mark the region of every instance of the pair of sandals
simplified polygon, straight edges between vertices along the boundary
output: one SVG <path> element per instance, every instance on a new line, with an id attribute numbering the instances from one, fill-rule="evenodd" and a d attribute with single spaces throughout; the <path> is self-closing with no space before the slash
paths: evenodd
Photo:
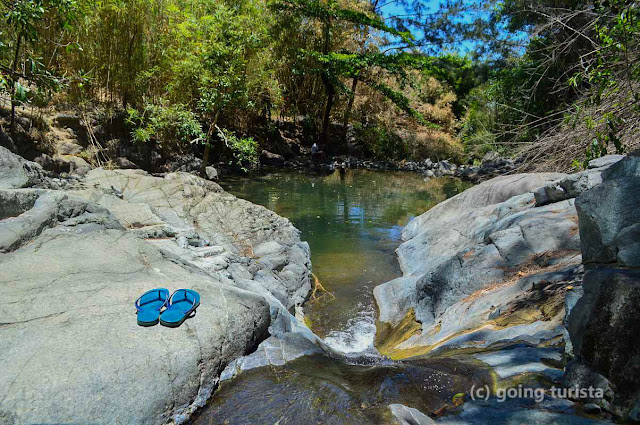
<path id="1" fill-rule="evenodd" d="M 171 327 L 178 327 L 188 318 L 195 316 L 197 307 L 200 305 L 200 295 L 195 291 L 188 289 L 180 289 L 171 294 L 168 289 L 162 288 L 158 288 L 146 292 L 141 297 L 136 300 L 135 305 L 137 313 L 137 321 L 138 325 L 146 327 L 155 325 L 159 323 L 164 326 Z"/>

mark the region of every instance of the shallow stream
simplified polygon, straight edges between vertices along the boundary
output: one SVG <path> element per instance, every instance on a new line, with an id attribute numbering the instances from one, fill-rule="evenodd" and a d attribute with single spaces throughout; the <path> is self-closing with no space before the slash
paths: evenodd
<path id="1" fill-rule="evenodd" d="M 394 252 L 401 241 L 401 231 L 410 219 L 467 188 L 469 184 L 450 178 L 427 179 L 415 173 L 346 170 L 325 174 L 313 174 L 298 172 L 280 172 L 246 178 L 231 178 L 220 183 L 230 193 L 266 207 L 287 218 L 301 231 L 301 239 L 310 242 L 313 270 L 326 292 L 320 291 L 304 306 L 307 324 L 333 348 L 346 354 L 374 352 L 375 308 L 372 293 L 374 287 L 402 275 Z M 384 362 L 366 366 L 349 364 L 320 356 L 297 359 L 281 368 L 262 368 L 246 372 L 229 382 L 225 382 L 214 396 L 210 405 L 195 421 L 199 424 L 234 424 L 275 423 L 284 424 L 339 423 L 350 424 L 387 422 L 388 404 L 399 403 L 422 407 L 426 412 L 436 410 L 455 393 L 486 377 L 482 372 L 451 359 L 412 362 L 408 364 Z"/>

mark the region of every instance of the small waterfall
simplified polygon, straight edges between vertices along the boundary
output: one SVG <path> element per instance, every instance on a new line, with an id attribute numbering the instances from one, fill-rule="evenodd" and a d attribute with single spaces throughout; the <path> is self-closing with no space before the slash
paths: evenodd
<path id="1" fill-rule="evenodd" d="M 374 307 L 372 306 L 362 306 L 356 315 L 348 320 L 347 325 L 344 329 L 331 331 L 324 339 L 324 342 L 332 349 L 339 353 L 343 354 L 347 360 L 352 359 L 356 363 L 367 363 L 381 361 L 383 358 L 374 346 L 374 340 L 376 332 Z"/>

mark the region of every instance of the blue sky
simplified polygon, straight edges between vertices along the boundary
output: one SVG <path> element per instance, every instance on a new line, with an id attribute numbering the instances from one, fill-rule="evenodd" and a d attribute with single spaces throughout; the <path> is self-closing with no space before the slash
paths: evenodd
<path id="1" fill-rule="evenodd" d="M 405 9 L 394 0 L 379 0 L 383 5 L 381 10 L 384 17 L 399 16 L 405 15 L 406 13 Z M 449 49 L 462 55 L 464 55 L 474 48 L 474 43 L 470 42 L 465 42 L 454 46 Z M 425 0 L 421 2 L 426 8 L 428 12 L 425 13 L 434 13 L 438 11 L 443 2 L 440 0 Z M 417 40 L 421 38 L 422 34 L 416 32 L 414 34 Z M 465 16 L 463 20 L 470 21 L 472 17 L 470 16 Z"/>
<path id="2" fill-rule="evenodd" d="M 405 9 L 400 5 L 399 5 L 397 0 L 379 0 L 383 6 L 382 6 L 381 10 L 384 17 L 398 16 L 406 14 Z M 473 41 L 464 41 L 452 46 L 450 46 L 441 53 L 454 52 L 463 56 L 472 51 L 473 51 L 477 43 Z M 425 13 L 436 13 L 444 2 L 443 0 L 423 0 L 422 3 L 426 8 L 428 12 Z M 463 15 L 459 18 L 461 22 L 471 22 L 479 16 L 476 14 L 481 12 L 469 13 Z M 517 35 L 517 38 L 524 40 L 527 34 L 524 33 Z M 422 34 L 418 32 L 414 33 L 416 39 L 422 38 Z M 488 17 L 488 13 L 486 11 L 484 15 Z"/>

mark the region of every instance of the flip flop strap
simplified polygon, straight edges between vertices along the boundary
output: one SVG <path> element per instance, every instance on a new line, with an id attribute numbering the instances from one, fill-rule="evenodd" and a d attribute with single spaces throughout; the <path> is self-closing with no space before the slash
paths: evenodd
<path id="1" fill-rule="evenodd" d="M 138 312 L 140 311 L 142 306 L 147 304 L 153 301 L 155 301 L 155 299 L 146 303 L 142 304 L 140 304 L 141 299 L 146 295 L 149 293 L 145 293 L 136 300 L 135 303 L 136 311 Z M 170 299 L 166 298 L 163 303 L 160 307 L 156 308 L 156 310 L 161 310 L 166 305 L 169 300 Z M 158 296 L 157 300 L 163 300 L 162 295 L 162 291 L 158 289 Z"/>
<path id="2" fill-rule="evenodd" d="M 169 306 L 173 305 L 172 301 L 173 301 L 174 296 L 180 292 L 180 293 L 184 293 L 184 298 L 183 298 L 177 301 L 187 301 L 191 302 L 191 306 L 189 309 L 185 310 L 179 310 L 183 313 L 186 313 L 194 307 L 196 303 L 196 299 L 197 298 L 193 297 L 193 300 L 190 300 L 188 296 L 187 297 L 188 293 L 186 290 L 178 290 L 173 293 L 169 299 Z"/>

